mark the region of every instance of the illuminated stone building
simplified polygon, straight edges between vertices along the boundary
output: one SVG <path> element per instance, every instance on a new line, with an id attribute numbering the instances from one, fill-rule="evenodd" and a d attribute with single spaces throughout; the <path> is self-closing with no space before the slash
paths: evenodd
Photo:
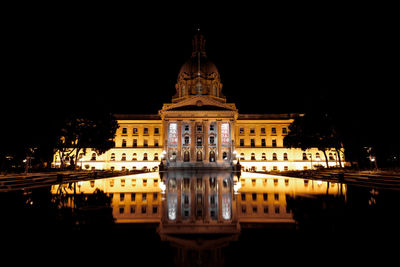
<path id="1" fill-rule="evenodd" d="M 176 85 L 176 93 L 172 98 L 171 103 L 165 103 L 157 114 L 115 114 L 119 127 L 115 135 L 115 148 L 111 149 L 104 154 L 98 155 L 89 149 L 85 155 L 82 154 L 77 163 L 84 169 L 110 169 L 121 170 L 144 169 L 157 169 L 162 160 L 164 167 L 169 169 L 190 168 L 208 168 L 231 169 L 238 159 L 244 170 L 251 169 L 258 171 L 270 171 L 299 170 L 314 168 L 315 165 L 325 165 L 324 153 L 315 148 L 304 151 L 300 149 L 289 149 L 283 146 L 283 139 L 288 133 L 289 126 L 299 114 L 240 114 L 234 103 L 227 103 L 222 91 L 222 85 L 219 72 L 214 63 L 207 57 L 204 37 L 199 33 L 194 36 L 192 53 L 189 59 L 184 63 L 179 72 Z M 336 151 L 328 151 L 329 166 L 335 166 L 344 161 L 343 154 L 337 156 Z M 59 160 L 55 154 L 54 164 L 59 164 Z"/>

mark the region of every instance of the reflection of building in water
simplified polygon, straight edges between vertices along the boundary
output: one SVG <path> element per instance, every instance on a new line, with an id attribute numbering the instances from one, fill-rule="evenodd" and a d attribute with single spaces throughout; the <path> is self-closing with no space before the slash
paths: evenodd
<path id="1" fill-rule="evenodd" d="M 185 232 L 192 228 L 199 233 L 208 231 L 217 233 L 226 232 L 237 232 L 241 223 L 261 222 L 268 223 L 294 223 L 292 213 L 287 207 L 287 198 L 305 195 L 346 195 L 346 185 L 329 182 L 251 173 L 243 173 L 239 179 L 230 172 L 191 172 L 169 172 L 161 179 L 158 173 L 149 173 L 88 181 L 77 182 L 76 193 L 92 194 L 97 188 L 112 196 L 113 215 L 118 223 L 161 222 L 160 232 Z M 60 185 L 66 193 L 73 194 L 73 189 L 65 185 Z M 165 193 L 163 196 L 160 185 L 165 183 L 166 187 Z M 234 183 L 240 184 L 240 189 L 234 193 Z M 54 185 L 51 191 L 55 194 L 58 189 L 58 185 Z"/>
<path id="2" fill-rule="evenodd" d="M 289 197 L 294 198 L 301 195 L 323 195 L 327 194 L 332 195 L 345 195 L 345 185 L 328 182 L 278 176 L 268 175 L 253 173 L 243 173 L 238 182 L 241 186 L 237 195 L 237 210 L 239 223 L 264 222 L 265 223 L 294 223 L 293 215 L 287 206 L 287 201 Z"/>
<path id="3" fill-rule="evenodd" d="M 295 227 L 294 213 L 288 208 L 287 202 L 289 198 L 294 198 L 298 196 L 327 195 L 333 196 L 346 194 L 346 186 L 342 184 L 245 172 L 239 178 L 231 172 L 168 172 L 160 173 L 149 173 L 88 181 L 77 182 L 76 193 L 92 194 L 97 188 L 112 196 L 113 215 L 117 224 L 136 223 L 156 223 L 161 240 L 169 242 L 175 249 L 175 265 L 191 266 L 199 259 L 205 262 L 221 262 L 223 257 L 221 249 L 237 239 L 240 234 L 241 229 L 259 226 L 264 228 L 273 227 Z M 67 192 L 72 195 L 74 190 L 66 185 L 60 185 Z M 52 188 L 54 194 L 58 192 L 59 186 L 57 185 Z"/>
<path id="4" fill-rule="evenodd" d="M 237 222 L 236 211 L 231 208 L 235 205 L 232 200 L 233 184 L 232 173 L 228 172 L 203 173 L 187 172 L 180 173 L 178 172 L 169 172 L 166 176 L 166 190 L 164 208 L 166 211 L 159 229 L 160 234 L 202 233 L 237 233 L 239 229 Z"/>
<path id="5" fill-rule="evenodd" d="M 92 194 L 97 188 L 112 196 L 112 201 L 113 215 L 116 220 L 116 223 L 142 223 L 159 222 L 161 218 L 161 190 L 159 186 L 160 180 L 158 173 L 144 173 L 146 174 L 123 176 L 119 176 L 119 177 L 78 182 L 76 188 L 76 194 Z M 67 184 L 62 185 L 65 191 L 73 195 L 73 189 L 69 188 Z M 58 189 L 58 184 L 52 187 L 52 193 L 56 193 Z"/>

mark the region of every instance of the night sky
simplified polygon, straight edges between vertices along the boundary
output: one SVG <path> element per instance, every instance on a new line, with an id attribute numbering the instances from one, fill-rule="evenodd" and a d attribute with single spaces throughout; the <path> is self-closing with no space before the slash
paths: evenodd
<path id="1" fill-rule="evenodd" d="M 31 140 L 42 136 L 67 114 L 88 110 L 105 110 L 115 113 L 156 114 L 163 104 L 170 102 L 175 92 L 175 85 L 180 66 L 191 56 L 191 41 L 197 27 L 201 28 L 206 40 L 207 55 L 216 65 L 220 73 L 227 102 L 234 102 L 241 113 L 275 113 L 306 112 L 321 105 L 335 111 L 346 123 L 376 132 L 376 127 L 392 128 L 396 125 L 390 121 L 399 115 L 397 106 L 399 47 L 395 18 L 389 7 L 378 8 L 358 6 L 332 9 L 324 6 L 317 12 L 304 7 L 300 11 L 295 7 L 276 10 L 267 9 L 256 13 L 257 7 L 243 10 L 190 13 L 184 15 L 166 14 L 162 17 L 153 12 L 120 8 L 102 9 L 65 10 L 58 7 L 50 12 L 35 6 L 34 13 L 28 8 L 11 10 L 3 35 L 3 59 L 2 108 L 3 134 L 10 138 Z"/>

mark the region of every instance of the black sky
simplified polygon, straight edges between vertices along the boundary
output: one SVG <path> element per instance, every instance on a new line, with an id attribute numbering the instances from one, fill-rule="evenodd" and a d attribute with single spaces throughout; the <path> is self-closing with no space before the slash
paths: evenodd
<path id="1" fill-rule="evenodd" d="M 60 7 L 44 11 L 37 7 L 31 12 L 27 9 L 12 9 L 3 34 L 3 54 L 2 119 L 10 130 L 9 135 L 14 136 L 13 131 L 33 132 L 50 127 L 64 115 L 83 110 L 105 110 L 116 113 L 157 113 L 164 103 L 170 102 L 180 67 L 191 56 L 191 40 L 196 29 L 199 25 L 206 39 L 207 56 L 218 66 L 224 87 L 223 91 L 228 101 L 236 104 L 240 113 L 268 113 L 307 112 L 311 107 L 323 105 L 362 123 L 374 121 L 383 115 L 387 118 L 397 118 L 398 65 L 399 59 L 396 20 L 390 7 L 347 6 L 343 7 L 316 7 L 312 10 L 291 8 L 257 10 L 257 7 L 233 12 L 223 9 L 217 12 L 183 13 L 174 14 L 166 12 L 162 18 L 150 10 L 115 8 L 65 10 Z"/>

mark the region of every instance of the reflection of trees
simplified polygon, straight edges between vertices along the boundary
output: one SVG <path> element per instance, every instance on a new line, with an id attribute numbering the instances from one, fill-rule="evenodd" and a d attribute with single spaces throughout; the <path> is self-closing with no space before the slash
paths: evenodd
<path id="1" fill-rule="evenodd" d="M 114 223 L 111 204 L 112 198 L 98 188 L 91 194 L 83 194 L 85 193 L 77 194 L 75 193 L 69 194 L 60 187 L 53 200 L 59 208 L 61 216 L 72 216 L 70 218 L 78 229 L 85 229 L 109 226 Z M 76 183 L 69 185 L 69 189 L 76 188 Z"/>
<path id="2" fill-rule="evenodd" d="M 102 191 L 97 189 L 92 195 L 76 194 L 67 194 L 64 192 L 54 195 L 51 192 L 50 187 L 42 187 L 24 191 L 25 190 L 0 193 L 0 210 L 2 219 L 1 222 L 2 229 L 7 229 L 11 235 L 19 235 L 23 237 L 60 238 L 64 239 L 69 237 L 68 233 L 78 233 L 92 229 L 98 229 L 98 227 L 110 227 L 114 221 L 112 214 L 111 199 Z"/>
<path id="3" fill-rule="evenodd" d="M 320 230 L 324 232 L 336 232 L 343 222 L 345 208 L 344 210 L 345 201 L 344 197 L 329 195 L 316 195 L 314 196 L 304 196 L 288 197 L 287 202 L 287 208 L 291 210 L 293 214 L 293 218 L 296 222 L 298 224 L 299 230 L 310 232 L 315 232 Z"/>

